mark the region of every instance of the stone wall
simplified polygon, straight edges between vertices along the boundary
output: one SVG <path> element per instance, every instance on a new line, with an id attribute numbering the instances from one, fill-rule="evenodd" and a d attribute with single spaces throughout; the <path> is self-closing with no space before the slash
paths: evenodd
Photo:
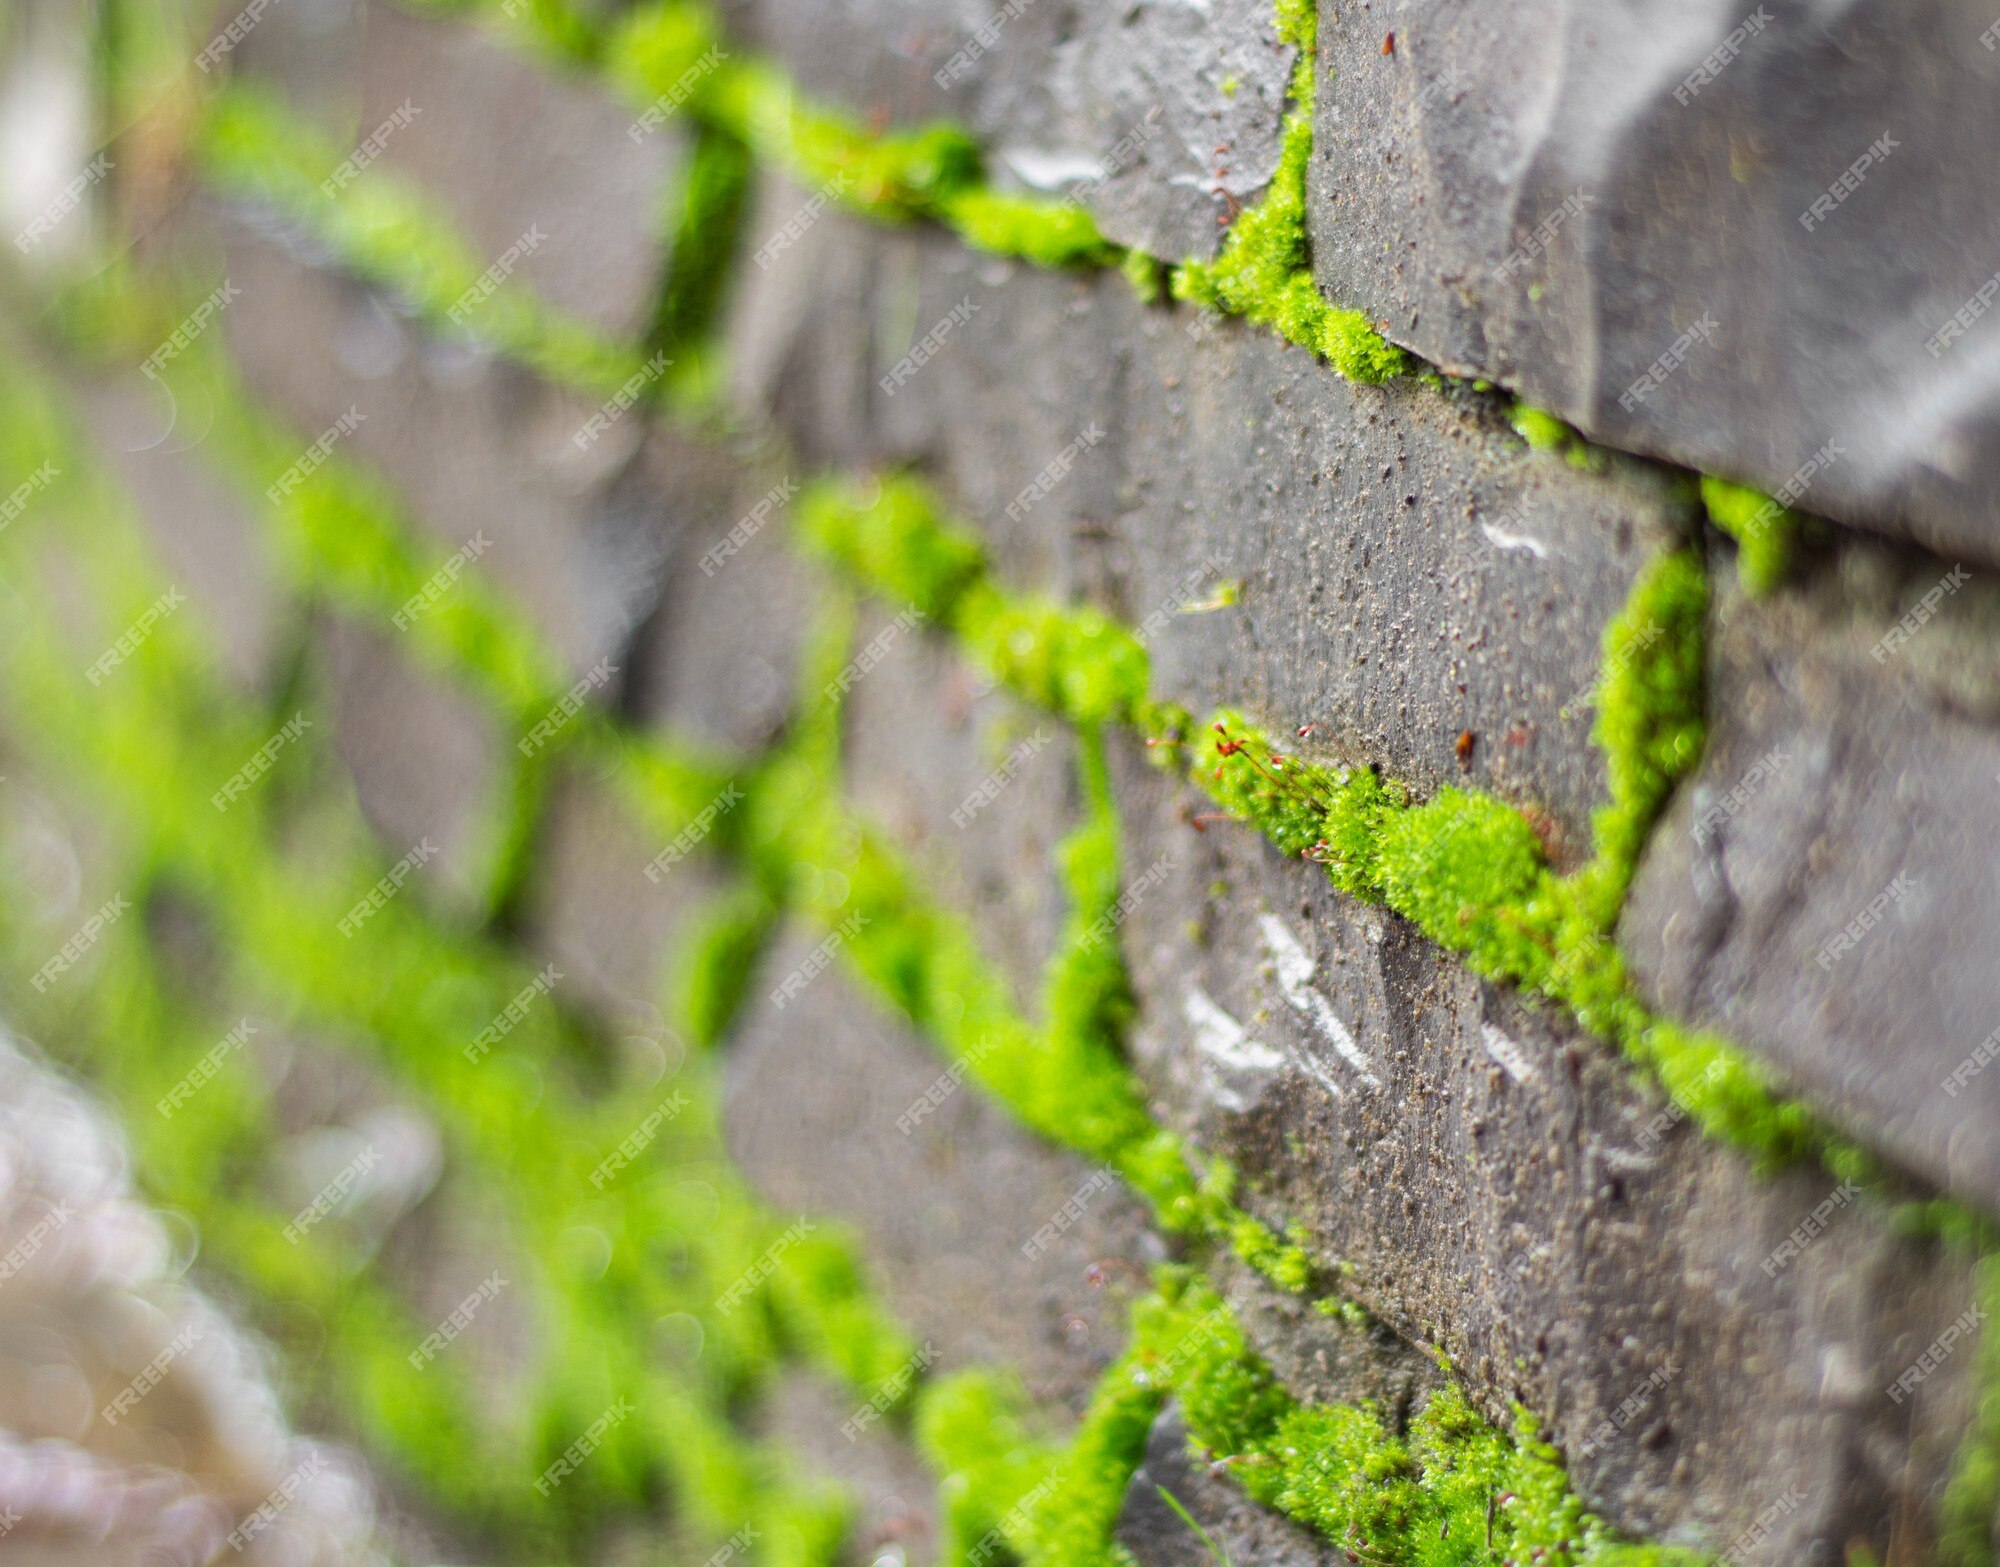
<path id="1" fill-rule="evenodd" d="M 273 855 L 331 843 L 374 876 L 426 845 L 406 896 L 427 957 L 356 959 L 345 987 L 300 982 L 316 928 L 229 909 L 255 848 L 69 794 L 92 755 L 171 770 L 144 750 L 43 744 L 61 726 L 26 699 L 4 719 L 28 786 L 8 814 L 18 864 L 57 864 L 8 946 L 23 979 L 108 895 L 139 889 L 152 953 L 183 954 L 207 1008 L 284 1016 L 284 1046 L 247 1052 L 283 1136 L 243 1144 L 245 1191 L 393 1103 L 443 1151 L 397 1186 L 344 1263 L 423 1329 L 501 1264 L 534 1280 L 464 1334 L 462 1375 L 313 1388 L 300 1413 L 364 1455 L 392 1550 L 464 1560 L 729 1560 L 741 1524 L 763 1561 L 987 1561 L 978 1508 L 1025 1567 L 1124 1550 L 1140 1563 L 1451 1561 L 1626 1561 L 1613 1536 L 1742 1563 L 1990 1561 L 2000 1490 L 2000 1409 L 1978 1338 L 2000 1192 L 1990 823 L 2000 783 L 2000 557 L 1985 311 L 1998 207 L 1967 180 L 2000 58 L 1968 6 L 1515 8 L 1339 0 L 1308 26 L 1255 0 L 1089 7 L 1062 0 L 733 0 L 712 62 L 692 8 L 420 7 L 286 0 L 229 50 L 230 92 L 271 94 L 304 145 L 380 151 L 330 192 L 263 123 L 204 146 L 180 86 L 119 129 L 172 193 L 117 187 L 127 266 L 188 305 L 226 278 L 236 291 L 176 382 L 132 373 L 152 342 L 46 311 L 18 330 L 210 638 L 216 699 L 158 724 L 310 711 L 320 734 L 271 769 Z M 1548 1497 L 1484 1492 L 1485 1540 L 1410 1545 L 1405 1525 L 1261 1485 L 1271 1452 L 1218 1444 L 1211 1385 L 1158 1374 L 1136 1426 L 1104 1433 L 1158 1269 L 1215 1286 L 1260 1367 L 1311 1409 L 1360 1409 L 1394 1443 L 1457 1395 L 1599 1520 L 1533 1535 Z M 1377 385 L 1342 378 L 1280 311 L 1213 312 L 1153 258 L 1224 267 L 1284 206 L 1310 137 L 1288 271 L 1252 278 L 1349 308 L 1405 356 Z M 1361 873 L 1277 828 L 1287 771 L 1315 802 L 1380 778 L 1402 823 L 1441 802 L 1480 827 L 1412 850 L 1428 881 Z M 1608 846 L 1630 802 L 1618 725 L 1644 730 L 1678 654 L 1702 668 L 1707 744 L 1647 762 L 1674 784 L 1631 867 Z M 126 1092 L 79 992 L 114 983 L 87 953 L 54 1001 L 24 991 L 19 1010 L 56 1057 Z M 698 1103 L 614 1209 L 573 1179 L 674 1084 Z M 954 1390 L 993 1372 L 1019 1383 L 1023 1412 L 982 1430 L 1022 1502 L 939 1434 Z M 207 1263 L 287 1355 L 303 1340 L 243 1218 Z M 969 127 L 985 156 L 971 185 L 865 159 L 938 117 Z M 564 1502 L 528 1490 L 614 1394 L 642 1408 Z M 268 457 L 340 428 L 321 512 L 296 507 Z M 1707 578 L 1700 623 L 1629 630 L 1667 569 Z M 837 1262 L 757 1269 L 795 1225 L 837 1226 Z M 875 541 L 899 471 L 919 475 L 936 515 Z M 939 527 L 977 539 L 984 575 L 926 576 Z M 1076 1442 L 1052 1473 L 1116 1484 L 1095 1513 L 1020 1454 Z M 710 1294 L 735 1271 L 770 1285 L 754 1331 Z M 508 1017 L 483 1071 L 439 1020 Z M 90 576 L 56 541 L 34 544 L 32 583 Z M 823 1538 L 798 1495 L 826 1482 L 850 1510 Z M 1260 740 L 1189 761 L 1214 712 Z M 1091 684 L 1142 645 L 1142 701 Z M 1010 243 L 965 194 L 1027 200 Z M 1090 891 L 1088 850 L 1115 840 L 1116 885 Z M 457 1468 L 419 1461 L 441 1427 L 464 1439 Z M 156 1201 L 197 1203 L 164 1151 Z M 1436 1507 L 1448 1466 L 1402 1460 Z M 1100 1132 L 1102 1094 L 1150 1130 Z M 1052 267 L 1036 235 L 1093 231 Z M 1123 974 L 1075 1003 L 1101 954 Z"/>

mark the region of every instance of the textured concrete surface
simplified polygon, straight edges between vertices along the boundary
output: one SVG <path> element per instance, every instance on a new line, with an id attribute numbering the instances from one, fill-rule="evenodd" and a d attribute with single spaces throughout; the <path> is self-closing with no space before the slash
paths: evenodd
<path id="1" fill-rule="evenodd" d="M 1831 442 L 1837 450 L 1802 503 L 1855 524 L 2000 561 L 1990 499 L 2000 475 L 2000 333 L 1986 315 L 2000 242 L 2000 209 L 1969 151 L 2000 131 L 2000 65 L 1979 0 L 1920 5 L 1660 0 L 1617 10 L 1559 1 L 1499 8 L 1454 0 L 1379 0 L 1322 8 L 1315 150 L 1309 184 L 1314 270 L 1323 288 L 1438 364 L 1503 381 L 1605 440 L 1777 490 Z M 1970 305 L 1963 335 L 1939 345 L 1935 335 Z M 1656 381 L 1634 388 L 1663 355 L 1680 360 Z"/>
<path id="2" fill-rule="evenodd" d="M 1621 930 L 1638 975 L 1666 1009 L 1727 1031 L 1773 1062 L 1802 1090 L 1907 1166 L 1993 1210 L 2000 1205 L 2000 1073 L 1989 1065 L 2000 1052 L 2000 976 L 1990 958 L 2000 892 L 1993 870 L 1992 829 L 2000 793 L 2000 580 L 1912 551 L 1850 538 L 1820 555 L 1799 585 L 1764 603 L 1724 589 L 1711 656 L 1713 735 L 1701 769 L 1655 835 Z"/>

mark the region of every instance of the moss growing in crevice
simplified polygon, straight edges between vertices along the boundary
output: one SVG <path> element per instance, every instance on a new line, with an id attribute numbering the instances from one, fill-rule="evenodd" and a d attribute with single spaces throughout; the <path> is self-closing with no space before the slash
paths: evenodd
<path id="1" fill-rule="evenodd" d="M 1361 312 L 1333 305 L 1321 294 L 1311 272 L 1306 221 L 1306 179 L 1311 150 L 1315 73 L 1316 16 L 1310 4 L 1281 0 L 1276 14 L 1280 38 L 1300 51 L 1291 84 L 1292 106 L 1284 119 L 1278 165 L 1260 203 L 1238 216 L 1214 262 L 1187 261 L 1172 272 L 1172 296 L 1226 314 L 1242 316 L 1319 355 L 1350 380 L 1374 385 L 1412 371 L 1416 361 L 1381 335 Z"/>
<path id="2" fill-rule="evenodd" d="M 1754 597 L 1766 596 L 1780 585 L 1790 570 L 1796 551 L 1801 524 L 1798 514 L 1759 491 L 1712 476 L 1701 477 L 1701 495 L 1712 523 L 1737 543 L 1737 570 L 1743 589 Z"/>
<path id="3" fill-rule="evenodd" d="M 941 1473 L 951 1531 L 946 1560 L 963 1561 L 969 1548 L 998 1534 L 1026 1567 L 1097 1567 L 1122 1558 L 1111 1536 L 1150 1429 L 1167 1397 L 1177 1398 L 1196 1460 L 1226 1467 L 1248 1494 L 1309 1527 L 1357 1560 L 1395 1567 L 1493 1567 L 1530 1561 L 1548 1567 L 1691 1567 L 1704 1559 L 1694 1552 L 1620 1541 L 1571 1491 L 1559 1459 L 1522 1411 L 1511 1434 L 1492 1426 L 1449 1382 L 1420 1405 L 1405 1427 L 1368 1405 L 1306 1405 L 1285 1391 L 1247 1344 L 1233 1313 L 1213 1288 L 1185 1269 L 1162 1269 L 1156 1292 L 1134 1304 L 1129 1346 L 1103 1378 L 1073 1441 L 1061 1450 L 1028 1432 L 1021 1395 L 1008 1381 L 983 1375 L 949 1379 L 930 1390 L 920 1407 L 916 1429 L 926 1457 Z"/>

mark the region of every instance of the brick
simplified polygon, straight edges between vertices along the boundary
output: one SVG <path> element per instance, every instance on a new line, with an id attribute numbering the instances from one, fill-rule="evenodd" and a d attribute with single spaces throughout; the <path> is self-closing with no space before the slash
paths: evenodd
<path id="1" fill-rule="evenodd" d="M 1682 789 L 1654 837 L 1620 930 L 1637 976 L 1665 1008 L 1741 1038 L 1814 1102 L 1908 1167 L 1990 1210 L 2000 1204 L 2000 1074 L 1985 1066 L 2000 1050 L 2000 977 L 1988 959 L 2000 898 L 1984 873 L 2000 771 L 2000 663 L 1994 652 L 2000 619 L 2000 578 L 1975 570 L 1953 585 L 1957 561 L 1847 537 L 1819 556 L 1797 586 L 1767 601 L 1747 600 L 1717 572 L 1722 587 L 1711 659 L 1711 738 L 1698 775 Z"/>
<path id="2" fill-rule="evenodd" d="M 1009 585 L 1100 602 L 1133 625 L 1166 610 L 1153 647 L 1160 692 L 1201 710 L 1224 701 L 1249 708 L 1281 734 L 1317 722 L 1316 744 L 1344 760 L 1374 762 L 1425 791 L 1466 781 L 1546 809 L 1562 831 L 1565 862 L 1586 850 L 1589 813 L 1602 799 L 1602 761 L 1588 741 L 1602 627 L 1624 604 L 1638 572 L 1690 526 L 1688 491 L 1672 474 L 1617 459 L 1589 472 L 1523 446 L 1490 398 L 1407 383 L 1376 389 L 1342 383 L 1304 352 L 1237 324 L 1189 333 L 1189 314 L 1141 308 L 1120 279 L 1041 273 L 971 257 L 943 237 L 873 233 L 829 216 L 743 292 L 738 338 L 760 343 L 741 393 L 774 396 L 776 416 L 803 449 L 842 465 L 919 463 L 987 542 Z M 980 307 L 893 396 L 876 384 L 915 340 L 967 298 Z M 1021 494 L 1088 431 L 1100 431 L 1043 498 Z M 1230 581 L 1242 585 L 1236 605 L 1195 612 Z M 1465 730 L 1475 736 L 1469 771 L 1454 754 Z M 882 340 L 892 305 L 900 329 Z"/>
<path id="3" fill-rule="evenodd" d="M 1443 1349 L 1488 1417 L 1505 1424 L 1516 1401 L 1534 1410 L 1586 1501 L 1620 1527 L 1642 1536 L 1699 1539 L 1719 1550 L 1792 1485 L 1806 1496 L 1760 1560 L 1796 1560 L 1812 1539 L 1872 1538 L 1882 1519 L 1921 1502 L 1948 1469 L 1970 1395 L 1968 1363 L 1937 1373 L 1914 1408 L 1886 1396 L 1890 1383 L 1974 1298 L 1966 1262 L 1900 1236 L 1879 1208 L 1842 1205 L 1803 1254 L 1767 1273 L 1761 1265 L 1835 1185 L 1816 1171 L 1762 1176 L 1743 1158 L 1703 1139 L 1602 1046 L 1503 988 L 1481 981 L 1394 915 L 1340 898 L 1316 868 L 1283 858 L 1239 827 L 1188 828 L 1194 798 L 1124 747 L 1119 771 L 1128 885 L 1165 856 L 1172 867 L 1122 927 L 1140 1003 L 1129 1049 L 1170 1122 L 1238 1165 L 1263 1216 L 1302 1224 L 1315 1255 L 1341 1264 L 1342 1288 L 1408 1341 Z M 1672 1367 L 1666 1381 L 1608 1434 L 1599 1430 L 1649 1378 Z"/>
<path id="4" fill-rule="evenodd" d="M 1802 504 L 1860 527 L 2000 561 L 1990 502 L 2000 471 L 1989 341 L 2000 324 L 1984 318 L 1934 355 L 1927 342 L 1992 279 L 2000 238 L 2000 203 L 1973 172 L 1997 125 L 1990 15 L 1972 0 L 1955 0 L 1916 17 L 1894 4 L 1855 4 L 1831 20 L 1792 0 L 1692 9 L 1661 0 L 1610 16 L 1578 9 L 1387 0 L 1325 13 L 1309 198 L 1315 276 L 1324 290 L 1443 367 L 1499 380 L 1607 442 L 1777 490 L 1830 442 L 1840 448 Z M 1821 220 L 1811 205 L 1887 132 L 1895 142 Z M 1706 315 L 1716 325 L 1655 388 L 1634 383 Z M 1691 76 L 1714 51 L 1728 56 L 1706 84 Z"/>
<path id="5" fill-rule="evenodd" d="M 932 7 L 919 22 L 893 0 L 845 0 L 830 6 L 802 0 L 745 0 L 731 20 L 749 44 L 775 56 L 809 93 L 861 119 L 913 125 L 945 117 L 968 125 L 993 149 L 989 172 L 1006 187 L 1073 193 L 1114 240 L 1171 258 L 1214 254 L 1233 210 L 1254 202 L 1276 169 L 1281 118 L 1295 52 L 1276 37 L 1268 0 L 1217 0 L 1199 9 L 1163 0 L 1107 8 L 1050 0 L 965 0 Z"/>
<path id="6" fill-rule="evenodd" d="M 1036 1403 L 1076 1415 L 1123 1340 L 1122 1284 L 1160 1255 L 1135 1200 L 1077 1156 L 1051 1148 L 1019 1127 L 974 1083 L 963 1084 L 905 1134 L 897 1122 L 945 1073 L 946 1059 L 857 992 L 839 965 L 815 979 L 798 1004 L 779 1012 L 766 994 L 812 950 L 812 933 L 800 932 L 779 947 L 752 988 L 728 1052 L 725 1127 L 729 1151 L 760 1195 L 779 1210 L 838 1217 L 858 1229 L 874 1288 L 911 1334 L 937 1345 L 936 1374 L 989 1362 L 1017 1369 Z M 1037 1230 L 1082 1191 L 1080 1220 L 1032 1256 L 1025 1252 Z M 1095 1287 L 1089 1271 L 1101 1262 L 1112 1284 Z"/>

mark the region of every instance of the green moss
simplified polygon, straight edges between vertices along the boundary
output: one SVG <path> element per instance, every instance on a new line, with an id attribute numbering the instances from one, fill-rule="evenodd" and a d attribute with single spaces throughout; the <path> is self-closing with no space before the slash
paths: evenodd
<path id="1" fill-rule="evenodd" d="M 1089 211 L 1079 204 L 1002 192 L 980 185 L 957 192 L 939 201 L 934 214 L 956 231 L 961 239 L 974 249 L 1021 258 L 1045 268 L 1108 266 L 1118 261 L 1122 252 L 1103 237 Z"/>
<path id="2" fill-rule="evenodd" d="M 1238 216 L 1214 262 L 1187 261 L 1175 270 L 1170 283 L 1174 297 L 1225 314 L 1240 315 L 1325 358 L 1343 377 L 1374 385 L 1411 371 L 1411 356 L 1382 337 L 1360 312 L 1335 306 L 1321 295 L 1311 274 L 1306 223 L 1306 177 L 1311 149 L 1314 80 L 1313 25 L 1308 8 L 1286 1 L 1279 14 L 1279 34 L 1302 51 L 1292 84 L 1293 106 L 1285 118 L 1278 166 L 1260 203 Z"/>
<path id="3" fill-rule="evenodd" d="M 1699 487 L 1711 521 L 1738 545 L 1738 574 L 1744 590 L 1753 596 L 1766 596 L 1781 584 L 1792 565 L 1800 524 L 1799 515 L 1756 490 L 1711 476 L 1703 476 Z"/>
<path id="4" fill-rule="evenodd" d="M 1562 451 L 1577 437 L 1573 428 L 1554 414 L 1517 400 L 1509 411 L 1509 421 L 1516 432 L 1533 449 L 1539 451 Z"/>
<path id="5" fill-rule="evenodd" d="M 894 474 L 871 487 L 835 480 L 809 485 L 793 508 L 793 521 L 801 540 L 825 559 L 860 577 L 875 590 L 912 607 L 933 622 L 950 622 L 964 593 L 984 572 L 984 548 L 973 534 L 944 523 L 931 491 L 912 477 Z"/>
<path id="6" fill-rule="evenodd" d="M 1208 1285 L 1169 1271 L 1159 1294 L 1135 1309 L 1135 1358 L 1179 1398 L 1197 1458 L 1226 1465 L 1248 1492 L 1364 1558 L 1406 1567 L 1449 1567 L 1531 1561 L 1558 1567 L 1581 1563 L 1659 1564 L 1696 1562 L 1695 1554 L 1621 1543 L 1571 1492 L 1556 1453 L 1536 1439 L 1532 1423 L 1522 1414 L 1512 1434 L 1494 1428 L 1451 1383 L 1430 1394 L 1401 1435 L 1372 1407 L 1302 1404 L 1281 1388 L 1266 1365 L 1250 1351 L 1231 1312 Z"/>

